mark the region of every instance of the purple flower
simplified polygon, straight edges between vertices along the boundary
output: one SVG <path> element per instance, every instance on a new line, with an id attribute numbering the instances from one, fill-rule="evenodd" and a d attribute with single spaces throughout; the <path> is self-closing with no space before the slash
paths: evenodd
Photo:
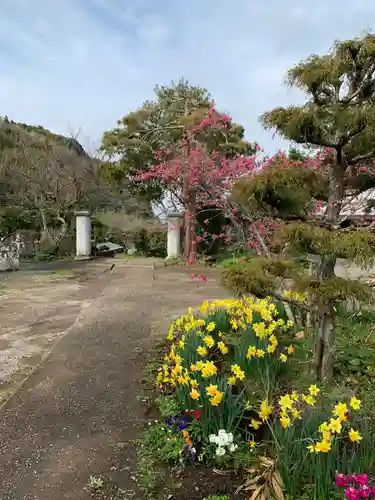
<path id="1" fill-rule="evenodd" d="M 346 487 L 349 485 L 348 481 L 348 477 L 342 473 L 337 473 L 336 476 L 335 482 L 336 486 L 341 488 Z"/>
<path id="2" fill-rule="evenodd" d="M 360 498 L 370 498 L 371 492 L 371 488 L 369 486 L 365 485 L 362 485 L 360 489 Z"/>
<path id="3" fill-rule="evenodd" d="M 354 487 L 347 487 L 345 491 L 346 498 L 349 500 L 358 500 L 361 498 L 360 495 L 360 491 L 358 490 Z"/>
<path id="4" fill-rule="evenodd" d="M 367 485 L 369 481 L 369 476 L 366 474 L 360 474 L 355 476 L 354 477 L 354 481 L 358 484 L 362 486 Z M 366 498 L 365 496 L 364 498 Z"/>

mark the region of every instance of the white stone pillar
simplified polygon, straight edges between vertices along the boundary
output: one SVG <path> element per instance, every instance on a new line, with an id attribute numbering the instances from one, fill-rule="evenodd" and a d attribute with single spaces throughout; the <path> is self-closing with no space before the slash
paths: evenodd
<path id="1" fill-rule="evenodd" d="M 167 215 L 167 222 L 168 226 L 167 233 L 167 259 L 172 259 L 181 257 L 181 239 L 180 232 L 182 217 L 180 213 L 176 212 L 172 212 Z"/>
<path id="2" fill-rule="evenodd" d="M 76 253 L 75 260 L 87 260 L 91 259 L 91 219 L 89 211 L 75 211 L 76 221 Z"/>

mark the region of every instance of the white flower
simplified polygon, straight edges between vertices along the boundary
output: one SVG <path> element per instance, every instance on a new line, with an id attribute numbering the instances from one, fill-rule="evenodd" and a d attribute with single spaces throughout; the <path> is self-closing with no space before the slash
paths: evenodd
<path id="1" fill-rule="evenodd" d="M 238 446 L 232 443 L 233 444 L 230 444 L 228 449 L 229 449 L 230 452 L 234 452 L 238 447 Z"/>
<path id="2" fill-rule="evenodd" d="M 218 436 L 217 436 L 213 434 L 212 433 L 209 437 L 209 442 L 212 443 L 218 444 Z"/>
<path id="3" fill-rule="evenodd" d="M 226 451 L 225 452 L 225 448 L 219 446 L 216 450 L 216 454 L 217 456 L 221 456 L 225 455 Z"/>
<path id="4" fill-rule="evenodd" d="M 221 429 L 218 433 L 219 442 L 219 446 L 225 446 L 229 444 L 230 440 L 229 441 L 229 436 L 226 431 Z M 233 440 L 233 435 L 232 438 Z"/>
<path id="5" fill-rule="evenodd" d="M 232 433 L 228 433 L 227 436 L 228 443 L 233 443 L 233 435 Z"/>

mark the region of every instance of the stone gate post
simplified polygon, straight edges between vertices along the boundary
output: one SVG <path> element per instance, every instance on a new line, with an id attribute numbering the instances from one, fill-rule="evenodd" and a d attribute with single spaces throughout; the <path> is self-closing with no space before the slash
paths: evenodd
<path id="1" fill-rule="evenodd" d="M 181 257 L 181 235 L 180 237 L 181 229 L 181 222 L 183 217 L 180 213 L 176 212 L 170 212 L 167 216 L 167 223 L 168 227 L 167 231 L 167 259 L 172 259 Z"/>
<path id="2" fill-rule="evenodd" d="M 76 253 L 75 260 L 87 260 L 91 259 L 91 217 L 89 211 L 75 211 L 76 223 Z"/>

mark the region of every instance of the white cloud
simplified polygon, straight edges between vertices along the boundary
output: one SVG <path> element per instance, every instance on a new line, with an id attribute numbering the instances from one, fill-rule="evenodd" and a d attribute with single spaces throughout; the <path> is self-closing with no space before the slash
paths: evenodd
<path id="1" fill-rule="evenodd" d="M 104 130 L 113 127 L 118 119 L 153 95 L 153 87 L 184 75 L 193 83 L 208 87 L 219 107 L 229 111 L 235 120 L 246 125 L 248 139 L 259 141 L 269 152 L 284 144 L 261 129 L 257 119 L 261 113 L 275 106 L 296 102 L 302 96 L 282 86 L 284 71 L 309 53 L 326 51 L 336 38 L 355 37 L 368 27 L 368 20 L 375 16 L 375 5 L 367 0 L 347 0 L 344 9 L 338 0 L 318 0 L 312 4 L 306 0 L 268 0 L 263 2 L 216 0 L 133 0 L 127 3 L 121 0 L 2 0 L 0 23 L 0 113 L 18 121 L 42 125 L 62 134 L 81 129 L 84 137 L 89 137 L 91 142 L 97 142 Z"/>

